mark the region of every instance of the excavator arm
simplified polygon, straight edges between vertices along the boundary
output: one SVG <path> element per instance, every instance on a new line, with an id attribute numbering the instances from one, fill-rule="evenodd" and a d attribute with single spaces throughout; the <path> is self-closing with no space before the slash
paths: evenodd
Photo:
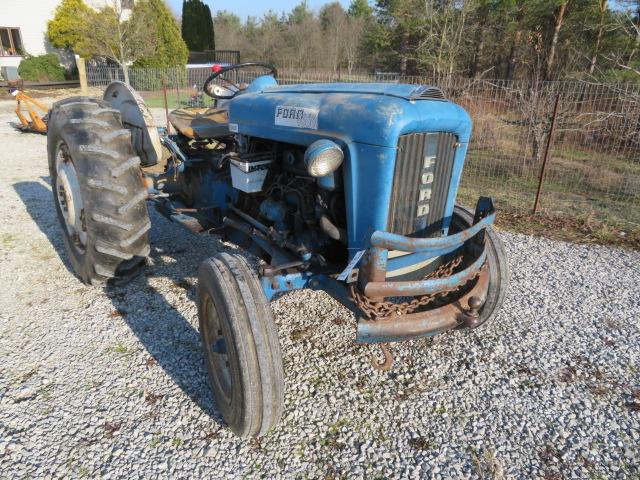
<path id="1" fill-rule="evenodd" d="M 46 134 L 47 130 L 46 120 L 48 112 L 48 108 L 36 100 L 27 95 L 21 90 L 14 88 L 10 90 L 11 94 L 16 97 L 17 103 L 17 107 L 15 111 L 21 123 L 16 127 L 25 132 L 33 132 Z M 24 106 L 30 118 L 30 121 L 24 116 L 22 108 Z M 44 113 L 41 117 L 37 109 Z"/>

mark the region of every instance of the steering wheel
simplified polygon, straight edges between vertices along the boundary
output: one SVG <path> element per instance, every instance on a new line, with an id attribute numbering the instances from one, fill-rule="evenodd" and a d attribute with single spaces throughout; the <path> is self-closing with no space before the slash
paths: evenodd
<path id="1" fill-rule="evenodd" d="M 270 64 L 263 62 L 247 62 L 225 67 L 214 66 L 214 72 L 208 77 L 203 86 L 204 93 L 214 99 L 223 99 L 227 100 L 232 98 L 237 95 L 240 91 L 245 89 L 246 85 L 239 85 L 228 78 L 225 74 L 244 68 L 257 67 L 262 67 L 268 72 L 263 75 L 272 75 L 274 78 L 277 77 L 277 71 L 275 67 Z"/>

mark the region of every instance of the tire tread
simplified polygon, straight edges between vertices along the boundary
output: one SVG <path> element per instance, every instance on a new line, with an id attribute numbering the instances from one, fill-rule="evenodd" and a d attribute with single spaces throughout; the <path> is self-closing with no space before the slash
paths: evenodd
<path id="1" fill-rule="evenodd" d="M 261 436 L 268 432 L 281 418 L 284 393 L 284 378 L 281 353 L 275 324 L 271 310 L 253 270 L 245 259 L 235 254 L 219 253 L 201 264 L 199 275 L 198 300 L 200 313 L 202 316 L 202 298 L 204 291 L 213 288 L 218 289 L 220 294 L 218 298 L 224 299 L 225 306 L 224 310 L 228 312 L 229 320 L 233 325 L 234 343 L 240 359 L 240 364 L 245 366 L 243 389 L 242 405 L 234 405 L 231 413 L 227 413 L 225 419 L 235 433 L 243 437 Z M 200 317 L 201 332 L 203 319 Z"/>
<path id="2" fill-rule="evenodd" d="M 56 177 L 56 155 L 61 141 L 66 144 L 79 177 L 87 222 L 88 242 L 84 253 L 75 251 L 64 229 L 65 243 L 74 270 L 85 283 L 97 284 L 112 280 L 123 281 L 131 278 L 146 264 L 145 260 L 149 253 L 148 233 L 151 226 L 145 202 L 146 192 L 139 169 L 140 161 L 132 147 L 130 131 L 123 127 L 119 110 L 112 109 L 107 102 L 86 97 L 73 97 L 56 103 L 51 110 L 48 125 L 48 147 L 50 172 L 53 184 Z M 54 188 L 54 200 L 61 221 L 63 221 L 56 201 Z"/>

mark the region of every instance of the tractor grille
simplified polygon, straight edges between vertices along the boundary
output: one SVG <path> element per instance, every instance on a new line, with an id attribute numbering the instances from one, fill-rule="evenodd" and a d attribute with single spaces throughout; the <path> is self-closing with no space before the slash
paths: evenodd
<path id="1" fill-rule="evenodd" d="M 438 88 L 432 87 L 428 87 L 424 89 L 424 91 L 420 94 L 420 98 L 426 99 L 439 100 L 445 100 L 445 98 L 444 93 Z"/>
<path id="2" fill-rule="evenodd" d="M 414 235 L 421 236 L 432 235 L 441 229 L 451 178 L 457 139 L 454 134 L 440 132 L 438 133 L 421 133 L 404 135 L 399 138 L 395 168 L 392 195 L 389 214 L 388 228 L 390 232 L 405 235 Z"/>

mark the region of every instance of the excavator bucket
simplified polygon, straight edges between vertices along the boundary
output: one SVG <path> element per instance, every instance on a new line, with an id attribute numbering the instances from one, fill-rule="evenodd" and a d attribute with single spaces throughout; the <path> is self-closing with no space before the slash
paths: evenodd
<path id="1" fill-rule="evenodd" d="M 8 92 L 17 99 L 17 107 L 15 111 L 21 123 L 15 123 L 14 127 L 23 132 L 29 132 L 45 134 L 47 133 L 48 108 L 36 100 L 26 94 L 20 89 L 16 87 L 11 87 Z M 24 107 L 29 118 L 26 118 L 22 108 Z"/>

